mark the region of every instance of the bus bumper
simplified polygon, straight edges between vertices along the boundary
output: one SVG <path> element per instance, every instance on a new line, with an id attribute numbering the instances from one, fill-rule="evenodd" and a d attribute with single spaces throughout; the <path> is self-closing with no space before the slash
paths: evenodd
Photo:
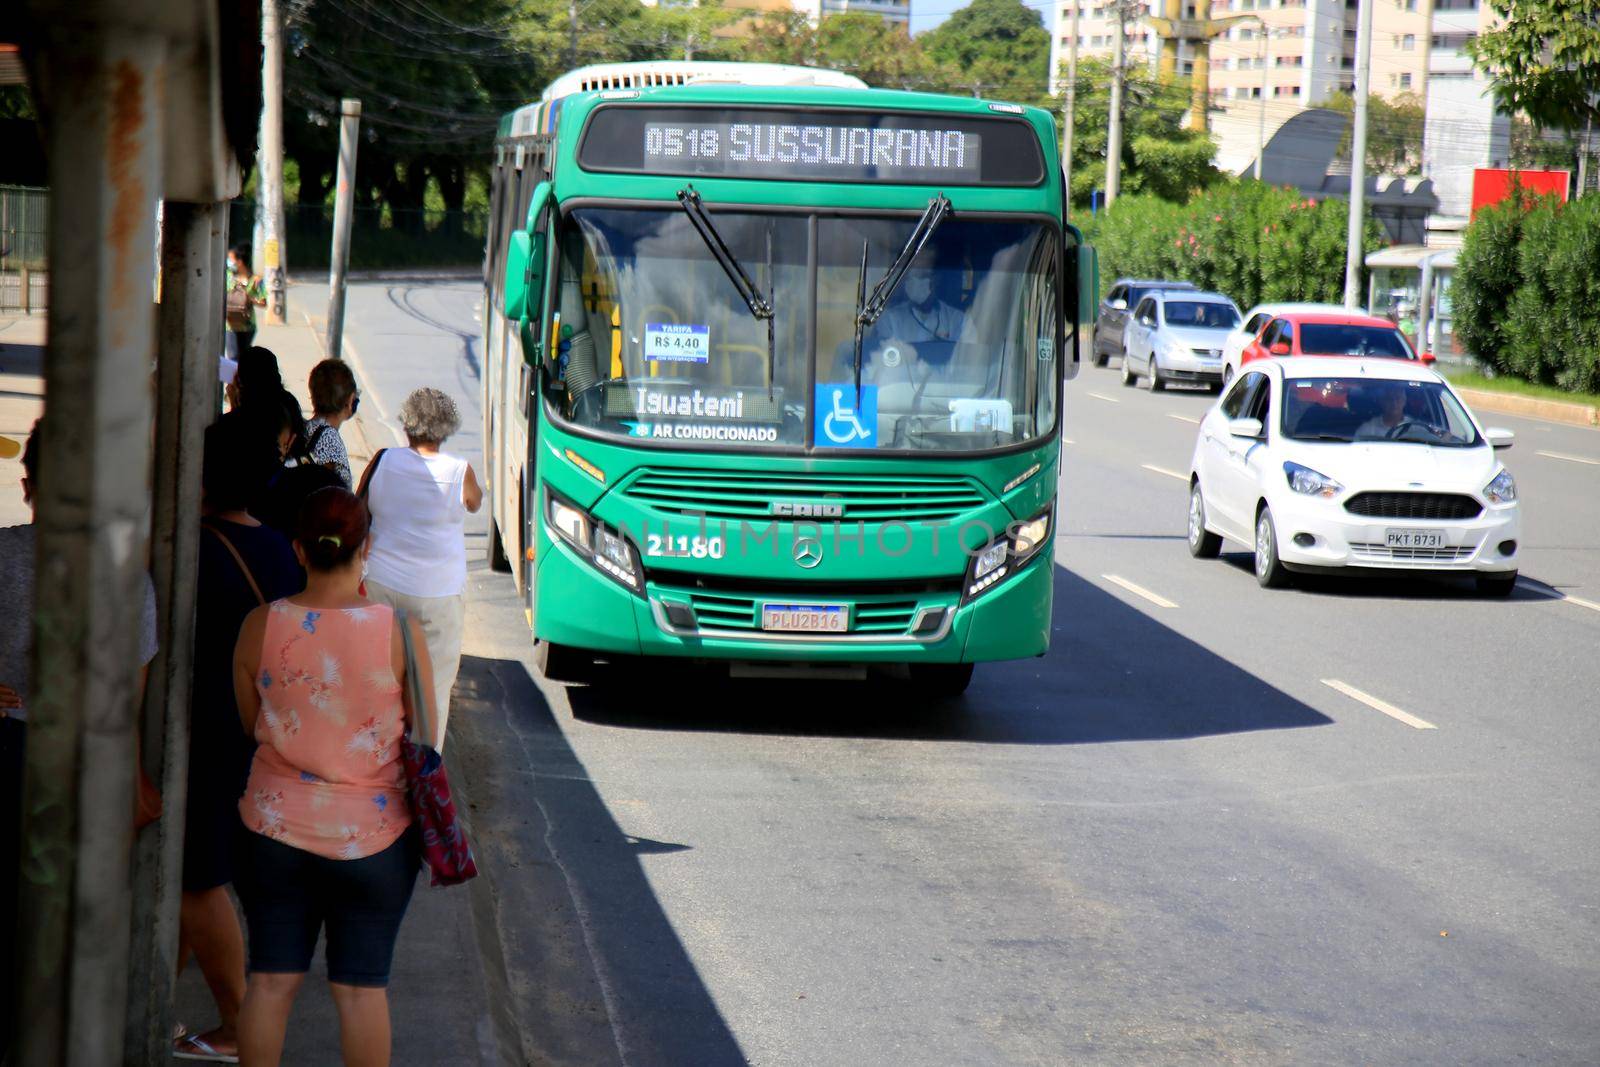
<path id="1" fill-rule="evenodd" d="M 821 588 L 814 596 L 743 594 L 752 604 L 747 628 L 738 630 L 699 619 L 686 623 L 667 608 L 692 608 L 690 591 L 649 582 L 645 599 L 633 594 L 601 574 L 562 545 L 547 543 L 536 581 L 535 634 L 543 640 L 602 653 L 729 660 L 834 663 L 947 663 L 1010 660 L 1043 654 L 1049 646 L 1054 560 L 1045 552 L 1010 579 L 968 604 L 959 604 L 957 592 L 910 594 L 898 600 L 916 599 L 912 622 L 925 613 L 942 612 L 938 625 L 922 636 L 851 633 L 834 636 L 765 633 L 757 629 L 760 601 L 823 601 L 848 604 L 852 620 L 884 598 L 836 596 Z"/>

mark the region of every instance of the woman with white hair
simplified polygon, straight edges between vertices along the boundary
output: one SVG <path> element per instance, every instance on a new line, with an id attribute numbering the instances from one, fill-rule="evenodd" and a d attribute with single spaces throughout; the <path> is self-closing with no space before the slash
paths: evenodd
<path id="1" fill-rule="evenodd" d="M 439 748 L 443 747 L 451 691 L 459 668 L 463 628 L 466 573 L 464 522 L 467 512 L 476 513 L 482 505 L 483 491 L 468 461 L 441 451 L 442 444 L 460 428 L 460 415 L 452 398 L 436 388 L 419 388 L 409 395 L 398 413 L 408 447 L 382 450 L 370 461 L 359 488 L 371 512 L 372 540 L 364 583 L 368 599 L 407 611 L 421 626 L 432 663 Z"/>

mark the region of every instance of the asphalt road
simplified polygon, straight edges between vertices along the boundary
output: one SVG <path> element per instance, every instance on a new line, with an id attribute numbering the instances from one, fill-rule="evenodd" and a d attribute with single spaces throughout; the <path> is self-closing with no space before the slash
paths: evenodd
<path id="1" fill-rule="evenodd" d="M 1053 649 L 1046 658 L 981 667 L 965 700 L 945 708 L 912 707 L 893 685 L 730 683 L 703 673 L 651 668 L 614 687 L 566 689 L 539 681 L 510 581 L 474 563 L 467 654 L 451 729 L 491 887 L 476 911 L 504 966 L 504 1012 L 531 1060 L 638 1064 L 1480 1063 L 1600 1061 L 1600 724 L 1600 433 L 1493 416 L 1520 436 L 1508 458 L 1524 497 L 1524 583 L 1509 601 L 1479 598 L 1469 583 L 1318 580 L 1284 592 L 1259 590 L 1237 545 L 1220 561 L 1194 562 L 1184 549 L 1185 469 L 1207 394 L 1123 389 L 1114 370 L 1087 369 L 1068 387 Z M 358 371 L 390 412 L 414 384 L 453 385 L 470 411 L 460 450 L 476 448 L 475 285 L 356 285 L 348 312 Z"/>

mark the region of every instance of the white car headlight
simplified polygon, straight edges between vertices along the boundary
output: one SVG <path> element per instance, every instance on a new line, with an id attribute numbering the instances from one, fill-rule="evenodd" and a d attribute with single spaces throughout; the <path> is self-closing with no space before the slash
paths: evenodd
<path id="1" fill-rule="evenodd" d="M 1315 470 L 1293 462 L 1285 462 L 1283 466 L 1289 486 L 1296 493 L 1327 498 L 1331 498 L 1344 488 L 1340 483 Z"/>
<path id="2" fill-rule="evenodd" d="M 1174 338 L 1168 338 L 1162 342 L 1162 350 L 1164 354 L 1174 358 L 1189 357 L 1192 353 L 1189 347 Z"/>
<path id="3" fill-rule="evenodd" d="M 1517 498 L 1517 490 L 1515 480 L 1507 469 L 1502 469 L 1484 489 L 1484 496 L 1494 504 L 1507 504 L 1515 502 Z"/>

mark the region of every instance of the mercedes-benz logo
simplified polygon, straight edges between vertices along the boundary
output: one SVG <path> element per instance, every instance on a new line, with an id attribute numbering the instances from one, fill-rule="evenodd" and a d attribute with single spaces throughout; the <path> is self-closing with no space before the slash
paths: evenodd
<path id="1" fill-rule="evenodd" d="M 794 560 L 802 568 L 811 569 L 820 564 L 823 554 L 821 542 L 817 538 L 807 537 L 797 539 L 794 544 L 793 551 Z"/>

